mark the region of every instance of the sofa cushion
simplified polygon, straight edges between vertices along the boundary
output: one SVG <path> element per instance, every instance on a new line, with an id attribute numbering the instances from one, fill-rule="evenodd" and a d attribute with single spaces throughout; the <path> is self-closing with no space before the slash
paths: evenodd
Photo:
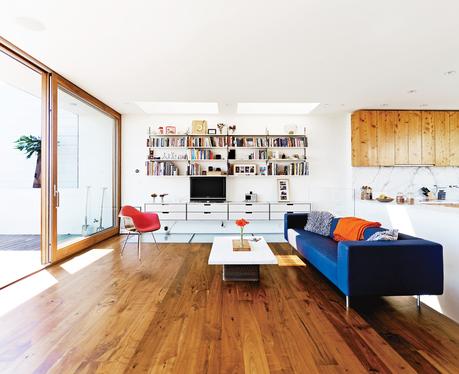
<path id="1" fill-rule="evenodd" d="M 332 240 L 334 236 L 334 232 L 338 223 L 340 218 L 334 217 L 331 222 L 330 229 L 330 230 L 329 236 Z"/>
<path id="2" fill-rule="evenodd" d="M 337 249 L 338 243 L 328 237 L 326 237 L 300 229 L 295 230 L 299 234 L 296 238 L 297 250 L 313 265 L 331 281 L 335 284 L 337 283 Z"/>
<path id="3" fill-rule="evenodd" d="M 322 235 L 323 236 L 328 236 L 330 231 L 330 227 L 333 216 L 331 213 L 323 211 L 313 211 L 308 214 L 307 222 L 304 228 L 307 231 Z"/>
<path id="4" fill-rule="evenodd" d="M 373 227 L 371 227 L 366 229 L 365 228 L 363 238 L 364 240 L 368 240 L 371 236 L 378 232 L 387 231 L 387 229 L 382 227 L 377 228 Z"/>

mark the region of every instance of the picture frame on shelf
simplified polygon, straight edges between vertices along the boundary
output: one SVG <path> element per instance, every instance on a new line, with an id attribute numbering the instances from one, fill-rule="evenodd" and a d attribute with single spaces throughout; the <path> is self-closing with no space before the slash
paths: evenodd
<path id="1" fill-rule="evenodd" d="M 176 127 L 174 126 L 166 126 L 165 131 L 166 129 L 166 134 L 171 135 L 169 134 L 175 135 L 176 133 Z"/>
<path id="2" fill-rule="evenodd" d="M 266 165 L 260 165 L 259 168 L 259 175 L 264 176 L 268 175 L 267 174 L 267 171 L 268 169 Z"/>
<path id="3" fill-rule="evenodd" d="M 208 129 L 207 132 L 208 135 L 215 135 L 217 134 L 217 130 L 215 129 Z"/>
<path id="4" fill-rule="evenodd" d="M 289 202 L 290 200 L 290 196 L 289 189 L 290 191 L 289 184 L 289 180 L 287 179 L 279 179 L 277 180 L 278 188 L 278 201 L 281 202 Z"/>
<path id="5" fill-rule="evenodd" d="M 205 135 L 207 132 L 207 121 L 203 120 L 193 120 L 192 123 L 192 133 L 194 134 Z"/>
<path id="6" fill-rule="evenodd" d="M 256 175 L 256 165 L 254 164 L 237 164 L 235 165 L 234 166 L 234 175 L 247 175 L 251 176 L 252 175 Z"/>

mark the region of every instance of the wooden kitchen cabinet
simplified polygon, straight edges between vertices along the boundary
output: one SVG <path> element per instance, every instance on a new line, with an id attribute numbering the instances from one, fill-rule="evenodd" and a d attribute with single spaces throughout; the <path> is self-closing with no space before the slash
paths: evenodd
<path id="1" fill-rule="evenodd" d="M 435 139 L 435 166 L 450 166 L 450 134 L 449 113 L 444 111 L 434 111 L 434 117 Z"/>
<path id="2" fill-rule="evenodd" d="M 378 166 L 377 137 L 377 111 L 359 111 L 352 114 L 351 120 L 352 154 L 352 166 Z"/>
<path id="3" fill-rule="evenodd" d="M 421 111 L 422 129 L 422 164 L 427 165 L 435 165 L 435 136 L 434 115 L 434 111 Z"/>
<path id="4" fill-rule="evenodd" d="M 381 166 L 390 166 L 395 164 L 395 129 L 397 121 L 397 112 L 393 111 L 377 111 L 377 144 L 378 164 Z"/>
<path id="5" fill-rule="evenodd" d="M 397 120 L 395 126 L 395 165 L 415 165 L 422 164 L 422 136 L 421 111 L 397 111 Z"/>
<path id="6" fill-rule="evenodd" d="M 449 166 L 459 166 L 459 112 L 449 112 L 450 137 L 450 159 Z"/>

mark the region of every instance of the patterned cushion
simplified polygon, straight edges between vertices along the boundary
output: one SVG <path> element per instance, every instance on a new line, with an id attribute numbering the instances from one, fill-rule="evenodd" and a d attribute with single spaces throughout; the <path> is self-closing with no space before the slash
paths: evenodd
<path id="1" fill-rule="evenodd" d="M 397 240 L 398 238 L 398 230 L 394 229 L 392 230 L 380 231 L 375 233 L 368 238 L 367 241 L 388 241 Z"/>
<path id="2" fill-rule="evenodd" d="M 332 213 L 320 211 L 313 211 L 308 214 L 307 222 L 304 228 L 307 231 L 315 233 L 324 236 L 328 236 L 330 232 L 330 228 L 333 217 Z"/>

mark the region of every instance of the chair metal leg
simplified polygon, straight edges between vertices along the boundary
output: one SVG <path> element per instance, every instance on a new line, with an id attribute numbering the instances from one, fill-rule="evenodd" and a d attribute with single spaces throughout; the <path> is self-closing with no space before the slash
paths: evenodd
<path id="1" fill-rule="evenodd" d="M 416 305 L 419 310 L 421 307 L 421 295 L 417 295 L 416 301 Z"/>
<path id="2" fill-rule="evenodd" d="M 346 310 L 349 310 L 350 306 L 350 297 L 348 296 L 346 296 Z"/>
<path id="3" fill-rule="evenodd" d="M 154 233 L 152 232 L 150 233 L 152 234 L 156 247 L 159 252 L 160 250 L 160 249 L 155 237 Z"/>
<path id="4" fill-rule="evenodd" d="M 140 262 L 141 260 L 141 237 L 142 235 L 139 231 L 138 236 L 138 258 Z"/>
<path id="5" fill-rule="evenodd" d="M 125 239 L 120 255 L 122 256 L 126 245 L 129 239 L 131 232 L 128 232 L 127 238 Z"/>

